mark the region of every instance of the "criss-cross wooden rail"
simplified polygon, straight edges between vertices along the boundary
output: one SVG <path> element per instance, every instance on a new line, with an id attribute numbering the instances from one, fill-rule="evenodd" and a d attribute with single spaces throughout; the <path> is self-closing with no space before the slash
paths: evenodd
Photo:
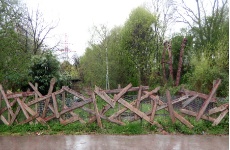
<path id="1" fill-rule="evenodd" d="M 53 92 L 54 86 L 56 81 L 53 78 L 50 83 L 50 87 L 47 95 L 42 95 L 38 90 L 37 84 L 33 85 L 32 83 L 28 83 L 33 90 L 19 93 L 5 92 L 1 84 L 0 87 L 0 118 L 3 123 L 7 125 L 31 123 L 30 124 L 37 122 L 45 124 L 49 121 L 55 119 L 60 121 L 60 123 L 65 125 L 74 122 L 78 121 L 81 123 L 91 123 L 96 121 L 99 127 L 103 129 L 103 125 L 101 119 L 120 125 L 125 125 L 125 122 L 120 117 L 121 114 L 127 111 L 134 112 L 135 116 L 131 121 L 142 119 L 153 125 L 156 125 L 159 129 L 164 127 L 156 121 L 155 116 L 156 112 L 164 109 L 168 112 L 173 124 L 177 119 L 189 128 L 193 128 L 193 125 L 180 114 L 185 114 L 196 117 L 197 120 L 202 119 L 213 122 L 213 126 L 218 125 L 225 115 L 228 113 L 229 107 L 228 103 L 222 105 L 209 110 L 207 115 L 203 115 L 206 109 L 208 104 L 216 100 L 214 96 L 213 96 L 219 85 L 222 80 L 217 80 L 217 81 L 209 95 L 204 94 L 184 89 L 181 92 L 182 96 L 176 99 L 172 100 L 169 90 L 166 91 L 167 103 L 164 103 L 157 94 L 160 87 L 158 87 L 150 91 L 148 86 L 132 87 L 132 84 L 128 84 L 127 87 L 110 90 L 103 90 L 96 86 L 94 90 L 87 96 L 81 94 L 73 90 L 66 86 L 63 86 L 60 90 Z M 198 97 L 205 101 L 204 102 L 198 113 L 185 109 L 185 107 Z M 152 109 L 148 112 L 144 112 L 140 110 L 140 105 L 148 97 L 152 103 L 148 103 Z M 127 92 L 137 92 L 137 99 L 131 102 L 126 101 L 123 97 Z M 66 97 L 70 95 L 74 96 L 78 98 L 78 100 L 68 107 L 66 103 Z M 78 111 L 83 111 L 90 114 L 91 117 L 87 119 L 80 116 Z M 173 105 L 182 101 L 182 109 L 175 111 Z M 106 105 L 99 109 L 98 104 L 99 99 L 105 101 Z M 38 111 L 38 106 L 42 101 L 44 105 L 41 112 Z M 116 110 L 111 114 L 106 113 L 110 110 L 116 108 Z M 210 115 L 219 113 L 219 117 L 215 118 Z M 71 117 L 65 117 L 67 113 Z M 90 106 L 93 105 L 93 110 Z"/>

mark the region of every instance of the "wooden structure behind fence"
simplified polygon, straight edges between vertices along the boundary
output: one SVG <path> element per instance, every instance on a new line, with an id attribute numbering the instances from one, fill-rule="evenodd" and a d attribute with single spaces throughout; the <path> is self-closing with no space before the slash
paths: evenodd
<path id="1" fill-rule="evenodd" d="M 53 78 L 50 83 L 50 87 L 47 95 L 42 95 L 38 90 L 37 84 L 33 85 L 31 82 L 29 84 L 33 91 L 17 93 L 6 92 L 0 84 L 0 118 L 3 123 L 7 125 L 31 123 L 29 124 L 38 123 L 45 124 L 49 121 L 55 119 L 60 121 L 60 123 L 65 125 L 74 122 L 78 121 L 81 123 L 92 123 L 96 121 L 99 127 L 103 129 L 102 119 L 120 125 L 125 125 L 125 122 L 120 119 L 120 115 L 126 111 L 130 111 L 135 114 L 135 116 L 132 121 L 142 119 L 146 121 L 150 124 L 155 125 L 160 129 L 164 128 L 156 121 L 155 116 L 156 112 L 164 109 L 168 112 L 173 124 L 177 119 L 189 128 L 193 128 L 192 124 L 182 116 L 182 113 L 192 116 L 195 116 L 197 121 L 201 119 L 207 120 L 213 122 L 213 125 L 218 125 L 219 123 L 228 112 L 228 103 L 224 104 L 219 107 L 216 107 L 208 111 L 208 116 L 204 114 L 208 104 L 217 100 L 214 95 L 221 81 L 217 80 L 212 90 L 209 95 L 184 89 L 181 91 L 182 95 L 178 98 L 173 100 L 171 98 L 170 92 L 166 91 L 167 102 L 165 103 L 161 100 L 157 94 L 160 88 L 158 87 L 150 91 L 148 86 L 132 87 L 132 84 L 128 84 L 127 87 L 110 90 L 103 90 L 95 86 L 95 89 L 90 94 L 85 96 L 73 90 L 68 87 L 64 86 L 60 90 L 53 92 L 55 81 Z M 184 108 L 192 102 L 197 97 L 201 98 L 204 102 L 198 113 L 192 111 Z M 140 105 L 146 98 L 150 99 L 151 103 L 149 103 L 151 110 L 148 112 L 144 112 L 140 110 Z M 123 97 L 128 92 L 137 92 L 137 99 L 131 102 L 126 101 Z M 66 99 L 70 95 L 78 99 L 71 106 L 67 106 Z M 182 101 L 183 108 L 178 111 L 174 111 L 173 105 Z M 88 119 L 83 118 L 76 112 L 83 111 L 91 114 Z M 100 109 L 98 106 L 98 100 L 106 102 L 106 104 Z M 115 108 L 119 108 L 111 114 L 107 113 L 110 109 Z M 42 103 L 44 104 L 40 112 L 38 110 L 38 106 Z M 213 118 L 211 115 L 219 113 L 219 117 Z M 70 117 L 65 117 L 67 113 Z"/>

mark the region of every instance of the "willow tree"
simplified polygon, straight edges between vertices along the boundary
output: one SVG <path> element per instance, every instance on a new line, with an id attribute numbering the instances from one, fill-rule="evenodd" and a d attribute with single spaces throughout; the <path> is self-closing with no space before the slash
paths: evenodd
<path id="1" fill-rule="evenodd" d="M 151 14 L 151 12 L 146 9 L 142 7 L 138 7 L 132 11 L 122 30 L 122 49 L 127 52 L 128 56 L 129 56 L 129 60 L 133 62 L 137 70 L 136 71 L 139 77 L 139 84 L 143 84 L 148 85 L 149 77 L 151 73 L 152 65 L 154 58 L 152 58 L 155 48 L 155 41 L 154 39 L 156 36 L 155 32 L 153 31 L 153 27 L 156 22 L 156 18 L 155 16 Z"/>

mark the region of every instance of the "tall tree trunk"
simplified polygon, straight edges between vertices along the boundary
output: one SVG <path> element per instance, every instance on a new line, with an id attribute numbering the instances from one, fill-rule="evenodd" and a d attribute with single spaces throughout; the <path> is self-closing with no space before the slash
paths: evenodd
<path id="1" fill-rule="evenodd" d="M 183 61 L 184 50 L 187 42 L 187 40 L 188 39 L 184 38 L 181 45 L 180 54 L 178 68 L 177 73 L 175 86 L 178 86 L 179 84 L 181 72 Z"/>
<path id="2" fill-rule="evenodd" d="M 170 76 L 169 77 L 171 78 L 172 82 L 174 81 L 173 74 L 173 64 L 172 57 L 172 53 L 171 46 L 172 48 L 171 44 L 171 40 L 168 44 L 168 48 L 169 62 L 169 66 Z"/>
<path id="3" fill-rule="evenodd" d="M 165 64 L 165 53 L 167 48 L 168 42 L 167 40 L 165 43 L 164 41 L 164 48 L 162 54 L 162 63 L 161 61 L 162 65 L 163 77 L 163 83 L 165 84 L 167 81 L 166 75 Z"/>

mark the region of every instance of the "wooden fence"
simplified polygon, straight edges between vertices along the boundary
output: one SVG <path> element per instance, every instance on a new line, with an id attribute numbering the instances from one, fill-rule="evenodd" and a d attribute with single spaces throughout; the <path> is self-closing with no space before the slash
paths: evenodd
<path id="1" fill-rule="evenodd" d="M 34 91 L 30 91 L 18 93 L 13 93 L 9 91 L 6 92 L 0 84 L 0 118 L 3 123 L 7 125 L 31 123 L 30 124 L 38 122 L 45 125 L 49 121 L 55 119 L 60 121 L 60 123 L 64 125 L 78 121 L 81 123 L 91 123 L 96 121 L 99 127 L 103 129 L 103 125 L 101 119 L 120 125 L 125 125 L 125 122 L 119 117 L 127 111 L 134 113 L 134 117 L 132 121 L 142 119 L 155 126 L 162 129 L 162 126 L 156 121 L 155 116 L 156 112 L 164 109 L 168 112 L 173 124 L 177 119 L 189 128 L 193 128 L 193 125 L 182 116 L 186 115 L 195 116 L 197 121 L 201 119 L 207 120 L 213 122 L 213 126 L 218 125 L 223 118 L 228 112 L 229 104 L 227 103 L 209 110 L 207 116 L 204 113 L 209 103 L 217 101 L 214 95 L 221 81 L 218 80 L 209 95 L 188 90 L 185 89 L 181 90 L 181 95 L 179 98 L 172 100 L 169 91 L 166 91 L 167 102 L 165 103 L 160 99 L 157 93 L 160 88 L 158 87 L 150 91 L 148 86 L 132 87 L 132 84 L 128 84 L 127 87 L 110 90 L 103 90 L 95 86 L 95 89 L 88 95 L 83 95 L 73 90 L 68 87 L 64 86 L 60 90 L 53 92 L 55 81 L 53 78 L 50 83 L 50 87 L 47 95 L 42 95 L 38 90 L 37 84 L 33 85 L 32 83 L 28 83 L 33 90 Z M 192 111 L 184 108 L 198 97 L 201 98 L 204 102 L 198 113 Z M 147 112 L 141 111 L 140 104 L 148 97 L 152 103 L 149 103 L 151 110 Z M 137 99 L 130 102 L 124 99 L 123 96 L 129 92 L 137 92 Z M 66 101 L 68 95 L 78 98 L 71 106 L 67 106 Z M 182 101 L 183 107 L 178 111 L 174 111 L 173 105 Z M 82 118 L 78 113 L 82 111 L 91 114 L 88 119 Z M 98 101 L 104 101 L 106 105 L 100 108 L 98 106 Z M 43 102 L 42 112 L 38 112 L 38 106 Z M 216 119 L 211 115 L 219 113 Z M 108 113 L 113 108 L 115 111 Z M 70 117 L 65 117 L 67 113 Z M 117 110 L 114 109 L 116 106 Z"/>

